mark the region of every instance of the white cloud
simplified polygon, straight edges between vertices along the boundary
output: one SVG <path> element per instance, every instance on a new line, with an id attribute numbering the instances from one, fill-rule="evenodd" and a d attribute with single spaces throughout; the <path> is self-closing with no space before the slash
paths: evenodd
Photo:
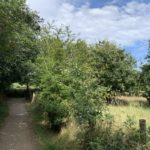
<path id="1" fill-rule="evenodd" d="M 71 0 L 39 0 L 35 2 L 35 0 L 28 0 L 28 4 L 30 5 L 32 9 L 37 10 L 43 18 L 44 18 L 48 21 L 56 20 L 58 24 L 69 25 L 74 33 L 80 33 L 80 37 L 90 42 L 94 42 L 105 39 L 113 41 L 124 46 L 129 46 L 134 45 L 137 41 L 148 40 L 150 37 L 150 3 L 147 4 L 143 3 L 139 3 L 134 1 L 130 2 L 126 5 L 121 7 L 113 5 L 106 6 L 99 8 L 92 8 L 87 4 L 78 8 L 77 8 L 72 4 L 68 2 Z"/>

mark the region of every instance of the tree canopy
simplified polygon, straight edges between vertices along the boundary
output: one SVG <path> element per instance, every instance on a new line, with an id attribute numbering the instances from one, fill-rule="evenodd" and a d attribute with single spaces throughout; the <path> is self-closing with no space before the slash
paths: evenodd
<path id="1" fill-rule="evenodd" d="M 83 124 L 84 123 L 88 124 L 89 127 L 95 126 L 96 119 L 103 116 L 103 110 L 105 109 L 105 105 L 107 97 L 111 95 L 109 91 L 120 92 L 129 91 L 136 83 L 135 79 L 137 75 L 137 73 L 134 67 L 135 65 L 135 61 L 132 56 L 114 44 L 107 41 L 95 44 L 88 44 L 84 41 L 80 39 L 74 41 L 68 28 L 59 28 L 49 25 L 42 28 L 40 36 L 38 43 L 40 46 L 40 51 L 35 63 L 36 73 L 36 83 L 40 90 L 40 96 L 38 101 L 40 106 L 49 114 L 50 122 L 54 125 L 61 125 L 69 116 L 71 111 L 79 123 Z"/>
<path id="2" fill-rule="evenodd" d="M 93 48 L 92 46 L 92 61 L 95 72 L 98 79 L 99 84 L 111 88 L 111 90 L 118 92 L 130 91 L 135 86 L 136 82 L 137 70 L 136 72 L 135 65 L 136 63 L 134 59 L 131 55 L 127 53 L 121 48 L 120 48 L 114 44 L 111 43 L 106 41 L 102 41 L 94 46 Z"/>
<path id="3" fill-rule="evenodd" d="M 27 6 L 25 0 L 9 0 L 5 1 L 1 1 L 0 4 L 0 57 L 0 79 L 1 89 L 6 88 L 10 83 L 22 81 L 27 77 L 26 75 L 30 72 L 29 65 L 30 61 L 34 61 L 35 58 L 37 54 L 38 50 L 36 43 L 36 39 L 38 38 L 38 33 L 40 29 L 40 25 L 39 24 L 41 20 L 37 13 L 30 10 Z"/>

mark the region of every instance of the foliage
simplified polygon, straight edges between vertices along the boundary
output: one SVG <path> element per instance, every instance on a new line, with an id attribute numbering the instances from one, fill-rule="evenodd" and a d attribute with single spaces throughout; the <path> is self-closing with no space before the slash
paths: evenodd
<path id="1" fill-rule="evenodd" d="M 133 58 L 115 45 L 105 41 L 100 44 L 88 45 L 85 41 L 81 40 L 73 40 L 73 36 L 67 27 L 56 28 L 53 24 L 49 24 L 42 29 L 38 43 L 40 46 L 40 51 L 35 65 L 37 78 L 36 79 L 37 86 L 40 88 L 40 96 L 39 100 L 45 111 L 48 113 L 50 122 L 53 124 L 62 124 L 63 120 L 67 120 L 69 114 L 73 113 L 78 122 L 82 124 L 86 124 L 91 127 L 96 125 L 96 119 L 103 116 L 103 111 L 105 110 L 105 106 L 106 98 L 110 96 L 110 91 L 126 91 L 130 89 L 131 85 L 135 85 L 136 72 L 134 69 L 134 64 L 135 62 Z M 51 116 L 55 116 L 54 118 Z"/>
<path id="2" fill-rule="evenodd" d="M 146 97 L 149 104 L 150 106 L 150 48 L 146 58 L 147 59 L 147 63 L 142 66 L 141 79 L 141 84 L 143 91 L 144 91 L 143 96 Z"/>
<path id="3" fill-rule="evenodd" d="M 105 108 L 105 102 L 107 95 L 107 88 L 99 85 L 92 66 L 91 63 L 92 56 L 90 47 L 83 41 L 81 40 L 77 40 L 77 41 L 73 43 L 69 43 L 68 47 L 67 48 L 69 52 L 70 59 L 69 62 L 70 62 L 68 68 L 69 66 L 71 80 L 71 84 L 73 91 L 73 96 L 74 114 L 79 124 L 87 124 L 89 128 L 94 128 L 96 124 L 96 119 L 102 116 L 103 116 L 103 112 Z"/>
<path id="4" fill-rule="evenodd" d="M 31 82 L 35 84 L 39 90 L 38 98 L 35 105 L 40 117 L 46 116 L 49 122 L 48 126 L 54 131 L 59 132 L 64 124 L 66 124 L 70 116 L 74 116 L 81 127 L 88 127 L 83 130 L 83 135 L 80 140 L 83 142 L 84 148 L 93 150 L 98 149 L 106 150 L 109 149 L 123 150 L 128 149 L 136 149 L 140 146 L 139 141 L 139 132 L 133 128 L 134 122 L 132 118 L 128 118 L 124 125 L 129 131 L 125 132 L 121 129 L 116 130 L 116 132 L 113 132 L 111 118 L 109 115 L 108 119 L 109 123 L 105 121 L 100 123 L 105 126 L 97 127 L 97 121 L 103 119 L 105 112 L 106 100 L 111 99 L 117 93 L 131 92 L 138 90 L 134 87 L 139 86 L 139 73 L 135 68 L 135 61 L 133 57 L 122 49 L 114 44 L 107 41 L 103 41 L 95 44 L 88 44 L 84 41 L 79 39 L 74 40 L 74 36 L 68 28 L 63 26 L 59 28 L 52 24 L 49 24 L 41 28 L 40 25 L 41 20 L 37 13 L 29 9 L 25 0 L 2 0 L 0 3 L 0 82 L 0 90 L 8 88 L 11 83 L 17 82 L 29 84 Z M 150 54 L 147 55 L 148 63 L 142 66 L 141 81 L 145 89 L 145 96 L 150 103 L 150 66 L 149 62 Z M 54 143 L 47 144 L 46 149 L 58 149 Z M 4 109 L 0 108 L 1 114 L 4 114 Z M 139 148 L 143 149 L 143 145 Z"/>
<path id="5" fill-rule="evenodd" d="M 150 64 L 146 64 L 144 65 L 143 65 L 142 69 L 141 78 L 142 82 L 141 80 L 143 88 L 143 89 L 145 92 L 144 93 L 144 97 L 146 97 L 150 105 Z"/>
<path id="6" fill-rule="evenodd" d="M 12 0 L 4 1 L 2 0 L 0 3 L 0 21 L 1 19 L 0 26 L 0 79 L 1 89 L 7 88 L 11 83 L 16 82 L 26 82 L 28 74 L 31 72 L 30 66 L 31 62 L 33 62 L 37 54 L 38 46 L 37 48 L 36 42 L 37 36 L 40 28 L 39 23 L 41 20 L 37 14 L 29 9 L 26 4 L 25 0 Z"/>
<path id="7" fill-rule="evenodd" d="M 44 145 L 43 146 L 48 149 L 53 149 L 51 148 L 58 149 L 64 149 L 66 150 L 72 148 L 76 150 L 83 149 L 83 150 L 91 148 L 93 150 L 105 150 L 109 149 L 120 150 L 128 150 L 126 149 L 133 150 L 149 150 L 150 142 L 150 132 L 148 127 L 147 132 L 147 141 L 146 145 L 141 144 L 139 130 L 135 128 L 135 121 L 139 120 L 138 119 L 134 119 L 133 120 L 134 116 L 128 116 L 126 120 L 124 122 L 123 126 L 119 126 L 118 122 L 115 122 L 114 116 L 113 116 L 108 113 L 102 119 L 98 119 L 98 123 L 94 130 L 90 130 L 87 128 L 80 128 L 77 126 L 76 128 L 81 129 L 77 131 L 78 135 L 75 140 L 75 146 L 69 145 L 64 145 L 64 142 L 58 140 L 59 135 L 57 134 L 55 138 L 57 139 L 54 143 L 53 139 L 54 135 L 50 136 L 48 133 L 48 130 L 43 127 L 39 127 L 35 129 L 38 135 L 41 139 Z M 36 117 L 36 121 L 40 116 L 40 108 L 39 110 L 35 112 Z M 70 127 L 66 126 L 65 130 L 70 130 L 68 129 L 69 127 L 72 132 L 73 128 L 74 127 Z M 67 140 L 70 138 L 61 137 L 65 140 Z M 39 126 L 39 122 L 37 122 L 38 127 Z M 128 112 L 128 108 L 127 106 L 127 110 Z M 35 107 L 35 105 L 32 106 Z M 117 109 L 117 108 L 118 107 L 114 108 Z M 76 148 L 73 147 L 77 146 L 76 147 Z M 44 129 L 44 134 L 43 132 Z"/>
<path id="8" fill-rule="evenodd" d="M 78 150 L 79 148 L 78 144 L 76 140 L 76 136 L 75 137 L 73 133 L 74 131 L 76 135 L 77 130 L 77 126 L 68 125 L 64 128 L 62 129 L 61 133 L 57 134 L 54 134 L 56 133 L 50 131 L 48 127 L 47 129 L 47 121 L 48 119 L 46 115 L 41 113 L 42 111 L 41 105 L 37 104 L 38 103 L 33 103 L 29 108 L 29 110 L 31 114 L 32 118 L 34 122 L 33 126 L 36 134 L 40 140 L 41 146 L 42 146 L 41 149 L 46 150 L 70 150 L 71 147 L 72 149 L 73 150 Z M 72 121 L 71 124 L 73 123 Z"/>
<path id="9" fill-rule="evenodd" d="M 70 112 L 70 108 L 72 96 L 71 97 L 72 91 L 72 87 L 71 89 L 69 74 L 66 62 L 65 52 L 64 45 L 64 41 L 59 38 L 60 34 L 62 34 L 62 32 L 61 32 L 56 36 L 54 36 L 56 35 L 51 33 L 51 26 L 47 27 L 49 28 L 44 27 L 41 33 L 41 39 L 39 40 L 40 46 L 41 44 L 41 49 L 40 53 L 36 62 L 37 74 L 37 84 L 40 88 L 40 95 L 39 102 L 43 109 L 48 115 L 51 126 L 51 129 L 60 131 L 62 125 L 67 121 L 67 117 L 69 116 Z"/>
<path id="10" fill-rule="evenodd" d="M 40 98 L 39 102 L 44 109 L 44 111 L 48 113 L 48 117 L 51 124 L 51 129 L 58 131 L 59 131 L 62 125 L 66 122 L 65 117 L 66 119 L 69 114 L 69 105 L 68 103 L 70 95 L 70 90 L 69 86 L 65 85 L 62 80 L 63 78 L 63 76 L 59 75 L 56 76 L 56 73 L 55 76 L 49 75 L 42 83 L 42 89 Z"/>
<path id="11" fill-rule="evenodd" d="M 104 87 L 100 87 L 98 86 L 96 81 L 90 83 L 89 81 L 85 80 L 82 84 L 79 90 L 81 91 L 77 91 L 75 95 L 75 116 L 80 124 L 87 124 L 89 128 L 94 128 L 96 124 L 96 119 L 100 119 L 103 115 L 103 112 L 105 108 L 105 99 L 107 95 L 106 89 Z"/>
<path id="12" fill-rule="evenodd" d="M 95 45 L 92 49 L 93 49 L 92 53 L 93 57 L 92 58 L 92 62 L 96 75 L 98 79 L 99 85 L 102 85 L 106 87 L 110 87 L 112 91 L 123 93 L 123 92 L 127 92 L 131 91 L 136 84 L 137 72 L 135 69 L 135 61 L 131 55 L 127 53 L 122 49 L 116 46 L 116 45 L 106 41 L 104 41 Z"/>

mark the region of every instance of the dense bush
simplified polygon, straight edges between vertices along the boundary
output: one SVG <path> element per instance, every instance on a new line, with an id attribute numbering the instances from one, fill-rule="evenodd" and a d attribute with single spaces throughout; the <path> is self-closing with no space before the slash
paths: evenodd
<path id="1" fill-rule="evenodd" d="M 68 84 L 67 86 L 64 82 L 63 77 L 62 75 L 58 75 L 54 74 L 56 75 L 50 75 L 44 78 L 42 83 L 42 87 L 40 97 L 39 104 L 43 107 L 43 111 L 47 112 L 48 118 L 50 122 L 51 126 L 51 129 L 55 131 L 60 131 L 61 128 L 64 123 L 66 123 L 67 119 L 66 119 L 69 115 L 70 111 L 70 107 L 68 102 L 70 101 L 70 91 L 71 89 Z"/>
<path id="2" fill-rule="evenodd" d="M 75 117 L 76 117 L 79 124 L 85 124 L 89 126 L 87 127 L 92 129 L 95 128 L 96 124 L 96 120 L 101 118 L 105 109 L 105 104 L 106 100 L 107 92 L 106 88 L 102 87 L 99 87 L 97 84 L 93 83 L 84 83 L 86 84 L 85 88 L 82 84 L 83 87 L 80 90 L 80 92 L 77 92 L 75 95 Z"/>
<path id="3" fill-rule="evenodd" d="M 102 117 L 105 109 L 106 100 L 110 97 L 111 98 L 112 93 L 125 91 L 129 90 L 130 84 L 134 85 L 134 80 L 133 80 L 136 76 L 136 72 L 134 69 L 134 59 L 130 55 L 126 53 L 115 45 L 109 42 L 104 41 L 104 42 L 93 45 L 88 45 L 85 41 L 79 40 L 73 40 L 71 33 L 67 28 L 56 28 L 51 25 L 43 27 L 39 40 L 40 50 L 38 57 L 35 64 L 36 72 L 36 83 L 40 90 L 40 96 L 38 101 L 42 105 L 43 109 L 48 115 L 49 119 L 52 129 L 54 129 L 52 125 L 58 126 L 59 130 L 64 122 L 69 118 L 70 114 L 74 115 L 78 123 L 88 125 L 88 127 L 93 128 L 96 126 L 96 119 Z"/>
<path id="4" fill-rule="evenodd" d="M 36 62 L 36 66 L 37 74 L 36 83 L 37 85 L 40 89 L 40 95 L 37 102 L 40 104 L 43 109 L 43 112 L 47 114 L 49 121 L 49 125 L 53 131 L 60 131 L 62 126 L 66 123 L 69 117 L 70 113 L 70 106 L 72 102 L 72 94 L 71 79 L 69 75 L 69 71 L 67 65 L 66 49 L 64 48 L 65 44 L 63 42 L 59 37 L 61 35 L 54 36 L 56 35 L 50 32 L 52 31 L 48 29 L 50 28 L 43 28 L 42 32 L 41 33 L 41 40 L 40 38 L 39 43 L 41 46 L 41 50 Z M 56 33 L 56 30 L 52 30 L 55 31 Z"/>

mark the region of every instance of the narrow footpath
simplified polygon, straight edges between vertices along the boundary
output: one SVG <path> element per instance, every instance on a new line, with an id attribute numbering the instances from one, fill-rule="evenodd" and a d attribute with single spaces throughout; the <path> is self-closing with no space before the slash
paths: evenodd
<path id="1" fill-rule="evenodd" d="M 40 150 L 40 147 L 37 140 L 35 135 L 34 135 L 31 123 L 31 119 L 26 109 L 26 103 L 25 99 L 21 98 L 13 98 L 15 99 L 11 99 L 8 101 L 9 109 L 9 115 L 6 120 L 4 125 L 0 130 L 0 150 Z"/>

